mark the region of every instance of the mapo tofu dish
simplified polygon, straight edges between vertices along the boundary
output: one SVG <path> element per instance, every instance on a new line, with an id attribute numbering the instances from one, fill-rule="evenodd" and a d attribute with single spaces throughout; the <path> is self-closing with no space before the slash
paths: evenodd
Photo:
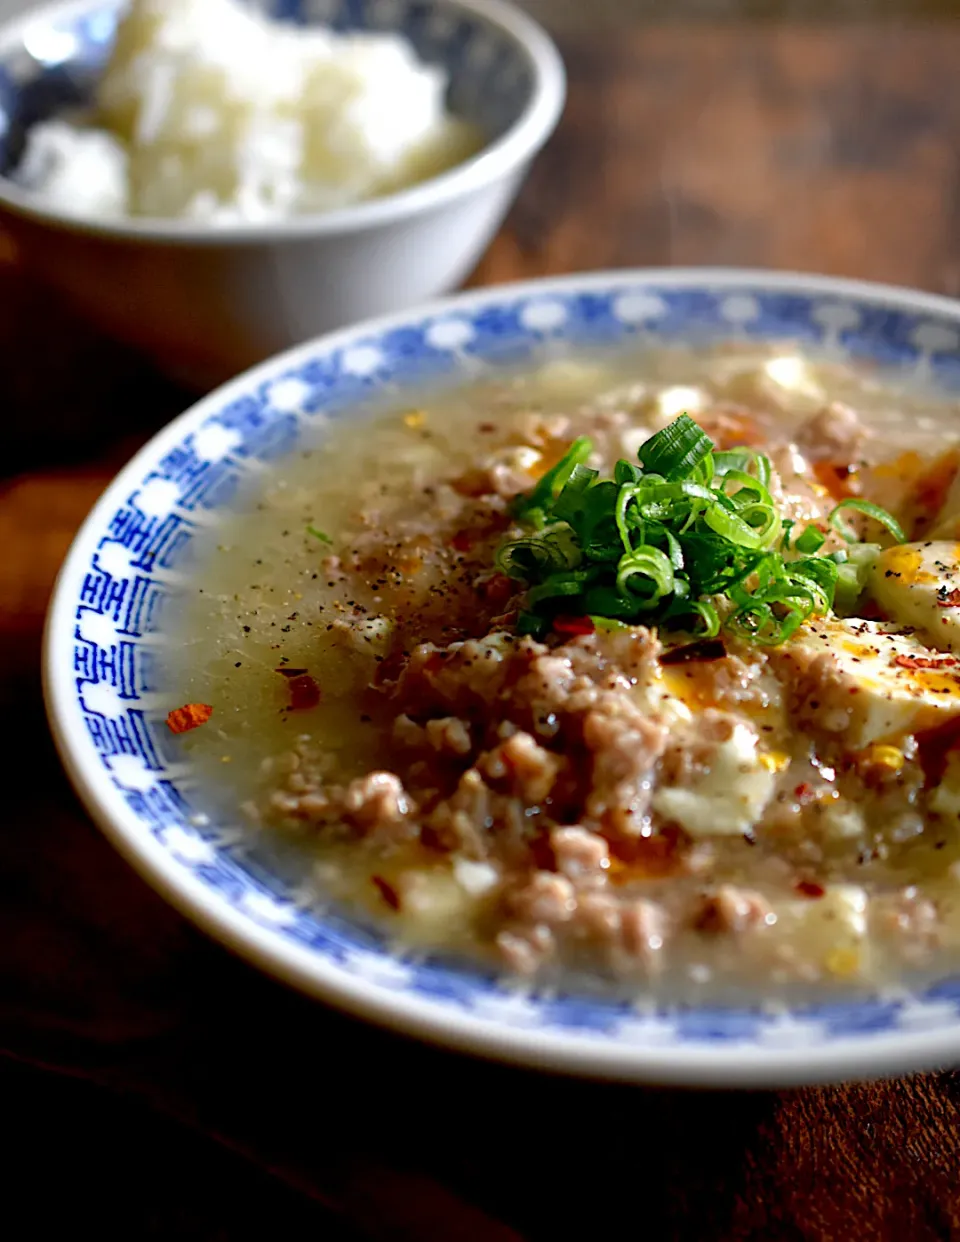
<path id="1" fill-rule="evenodd" d="M 182 611 L 172 680 L 179 705 L 169 723 L 259 841 L 290 847 L 315 897 L 372 916 L 400 943 L 461 954 L 513 976 L 627 990 L 763 992 L 799 985 L 874 985 L 927 969 L 960 947 L 960 424 L 957 406 L 860 368 L 741 345 L 563 362 L 333 423 L 312 443 L 269 468 L 197 562 Z"/>

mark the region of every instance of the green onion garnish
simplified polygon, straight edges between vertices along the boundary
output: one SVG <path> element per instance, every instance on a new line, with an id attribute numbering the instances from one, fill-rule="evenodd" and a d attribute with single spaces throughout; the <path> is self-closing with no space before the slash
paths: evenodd
<path id="1" fill-rule="evenodd" d="M 541 477 L 533 491 L 528 495 L 519 497 L 514 506 L 514 514 L 518 519 L 530 521 L 535 525 L 542 525 L 542 515 L 551 511 L 568 482 L 579 488 L 580 482 L 576 475 L 577 467 L 583 463 L 592 451 L 592 443 L 587 437 L 580 437 L 573 444 L 561 460 Z"/>
<path id="2" fill-rule="evenodd" d="M 326 544 L 332 545 L 333 541 L 330 536 L 311 525 L 307 525 L 306 529 L 306 533 Z"/>
<path id="3" fill-rule="evenodd" d="M 841 616 L 854 616 L 871 570 L 881 550 L 880 544 L 863 543 L 849 546 L 842 560 L 837 562 L 838 573 L 833 608 Z"/>
<path id="4" fill-rule="evenodd" d="M 795 550 L 805 555 L 814 554 L 819 551 L 826 539 L 825 534 L 815 526 L 809 525 L 796 539 L 793 546 Z"/>
<path id="5" fill-rule="evenodd" d="M 512 513 L 532 532 L 501 547 L 496 562 L 502 573 L 529 584 L 517 631 L 543 637 L 557 616 L 589 618 L 599 629 L 641 623 L 712 638 L 722 627 L 764 644 L 781 644 L 811 615 L 848 610 L 858 598 L 879 545 L 853 544 L 844 553 L 820 554 L 827 537 L 816 525 L 808 525 L 791 541 L 794 523 L 782 520 L 770 492 L 770 459 L 748 447 L 719 451 L 694 420 L 683 414 L 639 447 L 638 465 L 621 460 L 608 480 L 586 464 L 594 446 L 582 436 L 532 490 L 516 500 Z M 839 516 L 842 509 L 855 509 L 881 522 L 899 543 L 906 538 L 893 517 L 872 503 L 851 498 L 834 507 L 828 523 L 849 541 L 857 539 Z"/>
<path id="6" fill-rule="evenodd" d="M 879 506 L 868 501 L 857 498 L 847 498 L 838 503 L 828 516 L 828 522 L 847 542 L 858 542 L 859 538 L 855 531 L 844 522 L 840 515 L 841 510 L 848 509 L 863 513 L 885 527 L 899 544 L 905 542 L 906 536 L 901 527 L 894 517 Z"/>

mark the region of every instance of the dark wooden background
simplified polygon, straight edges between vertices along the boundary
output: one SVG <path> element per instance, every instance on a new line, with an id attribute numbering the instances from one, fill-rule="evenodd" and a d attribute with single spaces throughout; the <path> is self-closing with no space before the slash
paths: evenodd
<path id="1" fill-rule="evenodd" d="M 11 1239 L 97 1230 L 102 1238 L 233 1241 L 308 1234 L 333 1242 L 553 1242 L 557 1239 L 931 1240 L 960 1237 L 960 1078 L 952 1074 L 794 1093 L 690 1093 L 603 1086 L 545 1078 L 436 1053 L 354 1024 L 284 990 L 228 956 L 170 912 L 118 861 L 81 812 L 54 759 L 43 717 L 37 671 L 42 619 L 57 565 L 88 506 L 134 448 L 190 400 L 121 350 L 97 339 L 35 289 L 7 251 L 0 256 L 0 362 L 6 421 L 0 503 L 0 693 L 8 762 L 0 844 L 0 1028 L 3 1122 L 10 1148 L 0 1181 Z M 831 6 L 720 7 L 757 18 L 711 23 L 708 0 L 691 22 L 659 22 L 651 5 L 556 1 L 555 15 L 570 73 L 570 104 L 558 135 L 537 165 L 508 224 L 475 275 L 476 283 L 617 265 L 723 263 L 795 268 L 869 277 L 960 295 L 960 22 L 945 4 L 843 4 L 860 21 L 829 21 Z"/>

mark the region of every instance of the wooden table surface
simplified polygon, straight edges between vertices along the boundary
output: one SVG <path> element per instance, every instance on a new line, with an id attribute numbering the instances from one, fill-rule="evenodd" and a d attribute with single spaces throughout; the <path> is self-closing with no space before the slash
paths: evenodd
<path id="1" fill-rule="evenodd" d="M 603 1086 L 535 1076 L 437 1053 L 358 1025 L 288 992 L 231 958 L 169 911 L 114 855 L 83 814 L 57 765 L 45 727 L 37 677 L 41 624 L 54 575 L 72 534 L 100 490 L 134 449 L 189 398 L 51 306 L 8 255 L 0 268 L 0 344 L 7 424 L 0 516 L 0 698 L 5 716 L 6 810 L 0 835 L 0 1033 L 5 1129 L 16 1147 L 2 1180 L 6 1214 L 32 1223 L 13 1239 L 96 1225 L 102 1237 L 225 1240 L 287 1235 L 414 1242 L 512 1242 L 566 1239 L 942 1239 L 960 1236 L 960 1078 L 948 1073 L 879 1084 L 782 1093 L 690 1093 Z M 725 263 L 797 268 L 868 277 L 960 295 L 960 20 L 912 24 L 878 18 L 864 24 L 646 24 L 639 20 L 564 35 L 571 90 L 565 121 L 475 278 L 476 283 L 617 265 Z"/>

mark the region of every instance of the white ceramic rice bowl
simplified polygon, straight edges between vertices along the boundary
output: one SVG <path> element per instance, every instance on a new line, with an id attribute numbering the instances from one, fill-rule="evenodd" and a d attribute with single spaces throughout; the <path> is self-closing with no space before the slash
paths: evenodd
<path id="1" fill-rule="evenodd" d="M 527 16 L 503 0 L 272 0 L 262 6 L 289 19 L 330 24 L 336 29 L 398 31 L 407 36 L 425 61 L 448 69 L 450 107 L 491 137 L 479 155 L 434 178 L 388 197 L 321 214 L 294 217 L 276 224 L 216 226 L 178 220 L 90 220 L 55 210 L 5 176 L 0 176 L 0 223 L 29 269 L 63 295 L 100 330 L 149 354 L 164 371 L 196 388 L 207 389 L 276 352 L 322 332 L 411 305 L 453 289 L 469 275 L 504 218 L 533 159 L 557 125 L 566 94 L 562 60 L 548 36 Z M 28 124 L 88 101 L 113 41 L 122 0 L 71 0 L 36 10 L 0 27 L 0 171 L 7 173 L 16 162 Z"/>

